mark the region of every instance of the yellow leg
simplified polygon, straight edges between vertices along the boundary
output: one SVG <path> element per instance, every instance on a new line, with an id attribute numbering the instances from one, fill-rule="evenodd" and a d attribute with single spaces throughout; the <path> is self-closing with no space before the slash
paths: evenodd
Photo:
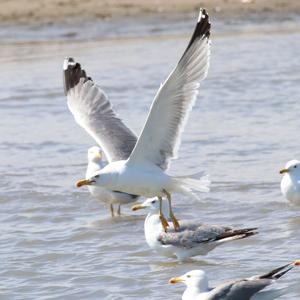
<path id="1" fill-rule="evenodd" d="M 114 217 L 114 211 L 113 204 L 110 204 L 110 207 L 111 217 Z"/>
<path id="2" fill-rule="evenodd" d="M 173 223 L 175 231 L 177 231 L 180 227 L 179 223 L 174 214 L 172 210 L 171 196 L 170 193 L 165 190 L 164 191 L 165 195 L 166 194 L 169 206 L 169 215 Z"/>
<path id="3" fill-rule="evenodd" d="M 162 226 L 165 232 L 167 232 L 167 228 L 169 225 L 167 221 L 163 215 L 162 208 L 162 197 L 159 197 L 158 195 L 159 202 L 160 204 L 159 215 Z"/>

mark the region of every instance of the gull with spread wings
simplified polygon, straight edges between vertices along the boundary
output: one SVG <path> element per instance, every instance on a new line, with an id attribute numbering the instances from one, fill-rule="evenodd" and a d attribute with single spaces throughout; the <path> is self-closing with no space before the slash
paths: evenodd
<path id="1" fill-rule="evenodd" d="M 68 99 L 74 99 L 79 96 L 88 102 L 93 95 L 102 98 L 103 104 L 96 108 L 87 108 L 79 113 L 75 117 L 78 123 L 84 123 L 83 127 L 95 138 L 108 156 L 109 164 L 88 179 L 84 179 L 77 182 L 77 186 L 89 185 L 103 187 L 114 191 L 123 192 L 135 195 L 149 197 L 158 197 L 160 204 L 160 219 L 165 231 L 169 225 L 162 213 L 162 197 L 166 195 L 169 205 L 169 215 L 176 230 L 180 227 L 172 211 L 171 196 L 173 192 L 196 197 L 193 191 L 200 191 L 205 192 L 209 191 L 209 181 L 206 177 L 198 179 L 170 176 L 165 172 L 169 166 L 171 158 L 175 158 L 183 129 L 189 113 L 196 99 L 200 83 L 207 75 L 210 53 L 210 26 L 208 14 L 201 9 L 194 33 L 183 55 L 174 69 L 159 89 L 154 99 L 145 125 L 136 143 L 129 131 L 126 137 L 119 131 L 120 121 L 113 112 L 107 99 L 104 95 L 100 95 L 90 78 L 86 77 L 85 72 L 80 79 L 79 84 L 74 85 L 71 77 L 66 84 Z M 127 144 L 127 138 L 135 144 L 133 151 Z M 96 125 L 92 118 L 101 118 Z M 101 110 L 101 116 L 97 115 Z M 84 73 L 81 69 L 77 71 Z M 125 152 L 122 147 L 126 147 Z"/>
<path id="2" fill-rule="evenodd" d="M 66 58 L 63 65 L 64 85 L 65 94 L 67 97 L 67 104 L 77 123 L 87 131 L 103 149 L 108 162 L 123 160 L 128 158 L 134 147 L 137 140 L 136 136 L 117 116 L 113 110 L 105 94 L 92 80 L 81 67 L 81 64 L 75 62 L 73 58 Z M 111 216 L 114 217 L 114 210 L 113 205 L 118 203 L 118 215 L 121 214 L 121 205 L 135 202 L 139 196 L 128 193 L 124 193 L 103 187 L 89 186 L 90 193 L 97 199 L 110 206 Z M 90 178 L 94 173 L 101 170 L 105 166 L 102 160 L 102 152 L 100 147 L 95 146 L 88 149 L 88 164 L 86 172 L 86 179 Z"/>

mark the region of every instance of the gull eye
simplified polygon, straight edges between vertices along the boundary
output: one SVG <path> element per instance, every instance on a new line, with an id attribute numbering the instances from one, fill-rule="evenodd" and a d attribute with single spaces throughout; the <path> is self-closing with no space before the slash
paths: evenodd
<path id="1" fill-rule="evenodd" d="M 297 168 L 297 166 L 294 166 L 294 168 Z"/>
<path id="2" fill-rule="evenodd" d="M 100 175 L 96 175 L 93 177 L 98 178 L 100 177 Z"/>
<path id="3" fill-rule="evenodd" d="M 153 204 L 157 201 L 155 200 L 151 201 L 151 203 Z"/>
<path id="4" fill-rule="evenodd" d="M 191 278 L 191 275 L 187 275 L 187 278 Z"/>

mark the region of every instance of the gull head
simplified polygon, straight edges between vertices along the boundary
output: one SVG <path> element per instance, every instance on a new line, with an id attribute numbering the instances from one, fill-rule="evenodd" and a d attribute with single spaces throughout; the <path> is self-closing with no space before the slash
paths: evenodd
<path id="1" fill-rule="evenodd" d="M 284 169 L 280 170 L 279 174 L 286 174 L 286 173 L 290 175 L 291 176 L 299 176 L 300 178 L 300 161 L 296 160 L 292 160 L 288 162 L 287 162 Z"/>
<path id="2" fill-rule="evenodd" d="M 78 187 L 78 188 L 86 185 L 87 186 L 93 185 L 97 185 L 98 181 L 99 183 L 100 178 L 100 174 L 96 173 L 96 174 L 88 179 L 82 179 L 77 181 L 76 183 L 76 187 Z"/>
<path id="3" fill-rule="evenodd" d="M 131 210 L 134 211 L 145 209 L 150 213 L 153 215 L 159 213 L 159 200 L 156 198 L 149 198 L 140 204 L 136 204 L 131 207 Z M 162 205 L 162 213 L 163 213 L 165 217 L 169 219 L 169 207 L 168 202 L 163 200 Z M 177 207 L 173 207 L 173 212 L 177 212 L 178 211 Z"/>
<path id="4" fill-rule="evenodd" d="M 159 210 L 160 206 L 158 198 L 154 197 L 155 198 L 150 198 L 146 199 L 143 203 L 139 204 L 136 204 L 131 207 L 131 210 L 134 211 L 145 209 L 146 209 L 149 214 L 152 215 L 159 215 Z M 162 212 L 165 217 L 169 220 L 170 219 L 169 212 L 168 202 L 163 200 L 162 203 Z M 175 207 L 173 207 L 173 212 L 177 212 L 179 210 Z"/>
<path id="5" fill-rule="evenodd" d="M 102 159 L 102 150 L 97 146 L 93 146 L 88 149 L 88 162 L 93 162 L 97 163 L 101 161 Z"/>
<path id="6" fill-rule="evenodd" d="M 140 210 L 142 209 L 146 209 L 150 211 L 157 212 L 159 211 L 159 200 L 156 198 L 150 198 L 146 200 L 143 203 L 132 206 L 131 210 L 134 211 Z M 163 208 L 166 204 L 165 201 L 163 201 Z"/>
<path id="7" fill-rule="evenodd" d="M 169 280 L 169 284 L 183 283 L 189 288 L 195 288 L 199 290 L 199 292 L 203 292 L 208 290 L 208 279 L 204 271 L 202 270 L 193 270 L 179 277 L 174 277 Z"/>

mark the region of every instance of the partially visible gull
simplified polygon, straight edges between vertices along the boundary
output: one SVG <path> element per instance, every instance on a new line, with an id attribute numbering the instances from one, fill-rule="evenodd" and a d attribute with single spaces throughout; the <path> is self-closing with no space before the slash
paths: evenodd
<path id="1" fill-rule="evenodd" d="M 92 80 L 81 67 L 79 63 L 75 62 L 73 58 L 66 58 L 63 65 L 64 77 L 64 88 L 68 106 L 77 123 L 87 131 L 103 149 L 108 162 L 112 162 L 127 159 L 135 146 L 137 140 L 136 136 L 118 117 L 112 108 L 110 102 L 105 94 Z M 112 204 L 123 204 L 137 201 L 138 195 L 129 193 L 123 193 L 118 190 L 101 187 L 94 188 L 94 187 L 89 190 L 95 197 L 105 202 L 109 203 L 112 210 Z M 90 178 L 94 173 L 100 171 L 103 166 L 98 167 L 96 163 L 89 167 L 86 175 Z M 91 172 L 93 168 L 95 172 Z M 110 211 L 113 215 L 113 210 Z"/>
<path id="2" fill-rule="evenodd" d="M 200 191 L 205 192 L 209 191 L 209 181 L 205 180 L 171 176 L 165 173 L 170 164 L 170 160 L 176 157 L 177 150 L 180 143 L 181 135 L 189 113 L 196 99 L 201 81 L 205 79 L 208 71 L 210 52 L 210 26 L 208 14 L 201 9 L 193 35 L 183 55 L 175 68 L 160 87 L 153 101 L 146 123 L 130 156 L 118 161 L 112 161 L 100 171 L 88 180 L 84 179 L 77 182 L 77 186 L 90 185 L 105 187 L 111 190 L 124 192 L 149 198 L 158 197 L 161 204 L 163 195 L 167 197 L 169 205 L 169 214 L 176 230 L 179 229 L 179 224 L 173 213 L 171 203 L 171 192 L 197 197 L 191 191 Z M 80 92 L 71 89 L 71 94 L 84 93 L 92 83 L 86 78 L 81 80 L 83 88 Z M 165 230 L 169 225 L 162 212 L 160 204 L 160 219 Z M 103 116 L 102 127 L 107 128 L 110 118 L 109 114 Z M 110 139 L 99 141 L 105 150 L 106 144 L 110 145 Z M 104 128 L 99 127 L 99 132 Z M 93 110 L 89 114 L 93 115 Z"/>
<path id="3" fill-rule="evenodd" d="M 173 284 L 181 282 L 187 285 L 187 287 L 182 296 L 182 300 L 257 300 L 272 300 L 281 296 L 289 292 L 290 287 L 281 289 L 274 289 L 263 291 L 263 290 L 296 266 L 300 266 L 300 259 L 291 263 L 275 269 L 264 275 L 259 275 L 243 279 L 229 281 L 219 285 L 214 288 L 209 288 L 208 279 L 204 271 L 200 270 L 193 270 L 179 277 L 170 278 L 169 283 Z"/>
<path id="4" fill-rule="evenodd" d="M 281 181 L 281 191 L 285 198 L 292 203 L 298 205 L 300 205 L 300 161 L 296 160 L 292 160 L 288 162 L 287 161 L 285 168 L 281 170 L 280 169 L 280 174 L 284 174 L 284 175 Z"/>
<path id="5" fill-rule="evenodd" d="M 191 257 L 199 255 L 205 255 L 216 247 L 226 242 L 239 239 L 242 239 L 256 234 L 256 228 L 235 229 L 227 226 L 211 225 L 201 223 L 192 221 L 179 221 L 180 227 L 179 231 L 174 231 L 171 223 L 168 232 L 164 232 L 164 231 L 159 218 L 159 201 L 155 198 L 148 199 L 141 204 L 134 205 L 131 209 L 135 211 L 141 209 L 148 209 L 149 211 L 144 224 L 144 231 L 146 240 L 150 248 L 151 248 L 160 254 L 169 257 L 177 257 L 178 260 L 183 261 Z"/>
<path id="6" fill-rule="evenodd" d="M 118 215 L 121 215 L 121 204 L 126 204 L 136 202 L 137 196 L 119 192 L 114 191 L 101 187 L 92 186 L 88 186 L 90 193 L 97 199 L 103 202 L 110 207 L 111 216 L 114 217 L 114 209 L 113 205 L 118 203 L 118 209 L 117 211 Z M 94 146 L 88 149 L 88 164 L 86 174 L 86 179 L 90 178 L 94 173 L 101 170 L 105 165 L 102 158 L 103 157 L 101 149 L 96 146 Z"/>

